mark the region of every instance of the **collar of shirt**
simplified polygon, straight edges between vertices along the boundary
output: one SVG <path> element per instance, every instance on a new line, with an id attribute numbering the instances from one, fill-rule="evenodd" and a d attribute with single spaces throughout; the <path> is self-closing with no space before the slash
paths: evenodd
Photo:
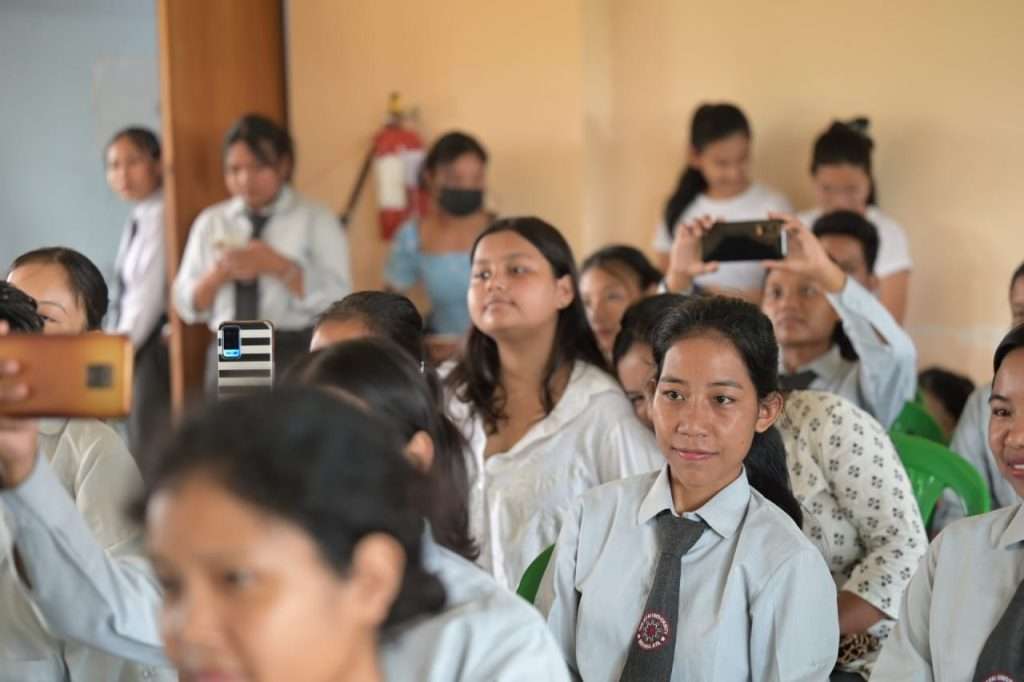
<path id="1" fill-rule="evenodd" d="M 814 372 L 818 378 L 828 379 L 833 377 L 840 376 L 844 373 L 845 366 L 849 364 L 847 360 L 843 358 L 838 345 L 834 344 L 825 353 L 809 363 L 798 368 L 793 374 L 809 370 Z M 785 373 L 785 369 L 780 358 L 780 370 Z"/>
<path id="2" fill-rule="evenodd" d="M 144 217 L 145 215 L 162 206 L 163 198 L 163 193 L 162 189 L 158 189 L 136 204 L 132 211 L 132 217 L 138 219 Z"/>
<path id="3" fill-rule="evenodd" d="M 510 449 L 505 453 L 497 453 L 496 456 L 522 451 L 534 442 L 559 431 L 584 412 L 593 396 L 611 390 L 616 391 L 620 390 L 617 384 L 603 371 L 583 361 L 577 361 L 574 365 L 565 391 L 550 414 L 532 426 L 522 438 Z M 477 415 L 473 415 L 470 422 L 471 430 L 469 437 L 472 448 L 483 452 L 487 438 L 482 419 Z M 457 420 L 461 421 L 469 407 L 457 400 L 452 402 L 452 414 Z"/>
<path id="4" fill-rule="evenodd" d="M 295 201 L 294 192 L 288 184 L 282 186 L 278 195 L 272 203 L 266 208 L 260 211 L 261 214 L 275 215 L 285 212 L 290 209 Z M 249 211 L 241 197 L 233 197 L 229 202 L 225 209 L 225 213 L 232 219 L 244 217 L 248 215 Z"/>
<path id="5" fill-rule="evenodd" d="M 48 436 L 58 436 L 65 428 L 69 420 L 65 418 L 46 418 L 38 420 L 38 430 L 41 435 Z"/>
<path id="6" fill-rule="evenodd" d="M 683 517 L 698 517 L 706 522 L 715 533 L 724 538 L 729 538 L 735 533 L 744 518 L 750 498 L 750 489 L 744 469 L 735 480 L 719 492 L 700 508 L 693 512 L 684 512 Z M 670 484 L 670 468 L 666 465 L 659 473 L 641 504 L 637 519 L 638 526 L 645 524 L 666 509 L 676 515 Z"/>
<path id="7" fill-rule="evenodd" d="M 1014 546 L 1024 541 L 1024 504 L 1019 504 L 1012 520 L 1001 534 L 997 542 L 997 547 L 1010 549 Z"/>

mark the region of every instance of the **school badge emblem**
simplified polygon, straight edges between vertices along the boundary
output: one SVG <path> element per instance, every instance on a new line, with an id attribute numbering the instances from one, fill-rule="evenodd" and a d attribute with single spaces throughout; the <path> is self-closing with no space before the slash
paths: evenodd
<path id="1" fill-rule="evenodd" d="M 661 615 L 655 612 L 651 612 L 644 615 L 638 627 L 636 637 L 638 645 L 645 650 L 655 650 L 661 647 L 668 639 L 670 631 L 670 626 L 667 620 Z"/>

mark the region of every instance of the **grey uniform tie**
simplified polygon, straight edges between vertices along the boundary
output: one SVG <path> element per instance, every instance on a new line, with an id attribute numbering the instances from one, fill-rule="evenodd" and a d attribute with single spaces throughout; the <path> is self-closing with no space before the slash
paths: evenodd
<path id="1" fill-rule="evenodd" d="M 256 320 L 260 318 L 260 291 L 258 278 L 251 281 L 243 282 L 235 281 L 235 320 L 243 321 L 248 320 Z M 253 213 L 248 215 L 252 225 L 252 239 L 260 239 L 270 216 Z"/>
<path id="2" fill-rule="evenodd" d="M 973 679 L 974 682 L 986 682 L 990 680 L 1024 681 L 1024 581 L 1022 581 L 998 623 L 990 634 L 978 659 Z"/>
<path id="3" fill-rule="evenodd" d="M 681 557 L 693 547 L 708 526 L 703 522 L 676 517 L 666 509 L 657 518 L 657 533 L 660 552 L 653 583 L 645 605 L 643 615 L 636 631 L 619 682 L 667 682 L 671 679 L 679 614 L 679 596 L 681 581 Z"/>

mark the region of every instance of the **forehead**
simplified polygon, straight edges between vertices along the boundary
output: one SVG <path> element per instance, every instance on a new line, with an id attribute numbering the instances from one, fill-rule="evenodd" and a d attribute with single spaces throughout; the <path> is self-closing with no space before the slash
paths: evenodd
<path id="1" fill-rule="evenodd" d="M 993 381 L 993 393 L 1012 399 L 1024 398 L 1024 346 L 1011 352 L 1003 361 Z"/>
<path id="2" fill-rule="evenodd" d="M 751 385 L 750 373 L 734 344 L 726 338 L 718 334 L 710 332 L 675 341 L 663 357 L 661 377 L 669 376 L 696 385 L 727 380 L 744 385 Z"/>
<path id="3" fill-rule="evenodd" d="M 829 256 L 836 260 L 848 260 L 852 258 L 861 261 L 865 261 L 865 255 L 863 247 L 860 241 L 850 235 L 830 234 L 819 237 L 819 240 L 825 249 Z"/>
<path id="4" fill-rule="evenodd" d="M 726 159 L 746 155 L 749 150 L 749 137 L 744 133 L 738 132 L 724 138 L 708 143 L 700 153 L 709 157 L 717 159 Z"/>
<path id="5" fill-rule="evenodd" d="M 473 261 L 494 260 L 501 260 L 516 257 L 544 259 L 543 255 L 531 242 L 512 230 L 503 230 L 487 235 L 479 241 L 473 255 Z"/>
<path id="6" fill-rule="evenodd" d="M 120 137 L 108 146 L 106 153 L 107 159 L 127 158 L 131 158 L 145 155 L 143 150 L 128 137 Z"/>
<path id="7" fill-rule="evenodd" d="M 357 318 L 338 320 L 327 320 L 321 323 L 315 330 L 316 339 L 320 346 L 338 343 L 340 342 L 372 336 L 372 332 L 362 320 Z"/>
<path id="8" fill-rule="evenodd" d="M 1024 276 L 1016 278 L 1012 286 L 1010 292 L 1010 300 L 1016 303 L 1020 303 L 1024 304 Z"/>
<path id="9" fill-rule="evenodd" d="M 765 278 L 765 288 L 772 286 L 794 287 L 812 283 L 812 280 L 808 277 L 801 275 L 778 270 L 774 270 L 768 272 Z"/>
<path id="10" fill-rule="evenodd" d="M 52 263 L 30 263 L 18 267 L 11 271 L 8 276 L 7 281 L 39 301 L 47 300 L 56 301 L 64 301 L 73 298 L 65 271 L 62 266 Z"/>
<path id="11" fill-rule="evenodd" d="M 864 169 L 857 165 L 846 163 L 838 163 L 836 164 L 828 164 L 819 166 L 814 174 L 815 178 L 820 181 L 827 184 L 860 184 L 869 181 L 868 175 Z"/>
<path id="12" fill-rule="evenodd" d="M 482 173 L 485 167 L 484 163 L 479 156 L 471 152 L 467 152 L 460 155 L 453 160 L 447 163 L 437 166 L 439 171 L 452 173 L 458 175 L 472 175 Z"/>
<path id="13" fill-rule="evenodd" d="M 638 288 L 638 282 L 631 276 L 626 266 L 618 266 L 614 264 L 602 264 L 590 268 L 581 275 L 580 289 L 597 290 L 611 287 L 622 288 Z"/>

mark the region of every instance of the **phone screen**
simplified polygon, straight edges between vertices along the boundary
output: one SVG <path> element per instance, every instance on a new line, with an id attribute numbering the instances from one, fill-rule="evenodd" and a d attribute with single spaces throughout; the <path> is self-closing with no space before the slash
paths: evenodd
<path id="1" fill-rule="evenodd" d="M 234 359 L 241 357 L 241 344 L 240 327 L 235 325 L 225 325 L 222 329 L 222 336 L 223 344 L 221 353 L 224 358 Z"/>

